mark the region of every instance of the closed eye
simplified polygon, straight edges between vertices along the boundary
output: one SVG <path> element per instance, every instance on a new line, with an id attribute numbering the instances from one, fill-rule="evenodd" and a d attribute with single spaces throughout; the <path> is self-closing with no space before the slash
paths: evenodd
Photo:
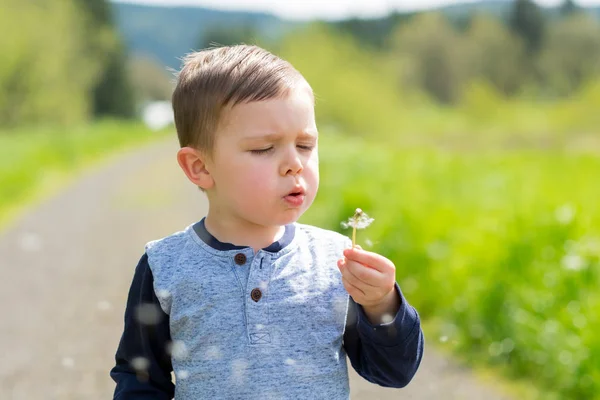
<path id="1" fill-rule="evenodd" d="M 261 149 L 250 150 L 251 153 L 256 154 L 265 154 L 271 151 L 274 147 L 272 146 L 267 148 Z"/>
<path id="2" fill-rule="evenodd" d="M 314 146 L 298 145 L 297 147 L 302 150 L 307 151 L 312 151 L 314 148 Z"/>

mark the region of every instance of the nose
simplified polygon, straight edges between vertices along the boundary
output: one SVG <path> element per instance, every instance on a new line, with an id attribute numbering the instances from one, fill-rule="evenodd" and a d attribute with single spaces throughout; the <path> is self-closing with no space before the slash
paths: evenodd
<path id="1" fill-rule="evenodd" d="M 283 161 L 280 168 L 280 173 L 282 176 L 291 175 L 296 175 L 302 172 L 303 168 L 303 163 L 300 155 L 295 147 L 293 149 L 287 152 Z"/>

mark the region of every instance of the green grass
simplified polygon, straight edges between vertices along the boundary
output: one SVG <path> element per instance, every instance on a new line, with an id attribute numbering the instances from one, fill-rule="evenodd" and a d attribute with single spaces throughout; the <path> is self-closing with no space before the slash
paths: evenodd
<path id="1" fill-rule="evenodd" d="M 537 150 L 533 148 L 493 150 L 480 148 L 475 151 L 456 151 L 425 146 L 405 148 L 372 144 L 360 139 L 349 139 L 324 132 L 321 136 L 321 188 L 314 205 L 303 221 L 341 231 L 340 222 L 352 215 L 355 208 L 360 207 L 376 220 L 371 226 L 357 235 L 359 244 L 392 258 L 397 268 L 397 279 L 406 295 L 431 328 L 429 340 L 452 351 L 471 364 L 497 367 L 510 377 L 533 382 L 542 399 L 583 398 L 600 400 L 600 340 L 596 334 L 600 329 L 600 188 L 596 182 L 600 172 L 599 155 L 572 152 L 560 147 Z"/>
<path id="2" fill-rule="evenodd" d="M 69 129 L 49 128 L 35 128 L 6 131 L 0 131 L 0 229 L 31 205 L 54 192 L 85 167 L 108 156 L 119 150 L 143 144 L 158 137 L 164 137 L 164 132 L 152 132 L 140 123 L 115 121 L 104 121 Z"/>

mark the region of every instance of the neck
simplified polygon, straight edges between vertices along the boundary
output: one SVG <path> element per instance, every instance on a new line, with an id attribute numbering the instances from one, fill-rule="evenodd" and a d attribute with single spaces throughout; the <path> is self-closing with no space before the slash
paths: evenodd
<path id="1" fill-rule="evenodd" d="M 270 245 L 282 237 L 285 230 L 285 226 L 267 226 L 259 225 L 246 221 L 233 220 L 217 216 L 209 211 L 205 220 L 205 226 L 208 232 L 219 241 L 225 243 L 230 243 L 237 246 L 247 246 L 253 248 L 255 252 Z"/>

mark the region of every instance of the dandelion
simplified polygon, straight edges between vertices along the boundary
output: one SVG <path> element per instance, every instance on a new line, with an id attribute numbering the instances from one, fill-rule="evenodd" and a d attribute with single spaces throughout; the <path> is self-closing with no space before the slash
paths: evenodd
<path id="1" fill-rule="evenodd" d="M 354 215 L 349 218 L 347 222 L 342 222 L 342 226 L 346 229 L 350 227 L 354 228 L 353 229 L 352 240 L 352 247 L 355 247 L 356 243 L 356 229 L 363 229 L 369 226 L 375 219 L 371 218 L 359 208 L 357 208 Z"/>

